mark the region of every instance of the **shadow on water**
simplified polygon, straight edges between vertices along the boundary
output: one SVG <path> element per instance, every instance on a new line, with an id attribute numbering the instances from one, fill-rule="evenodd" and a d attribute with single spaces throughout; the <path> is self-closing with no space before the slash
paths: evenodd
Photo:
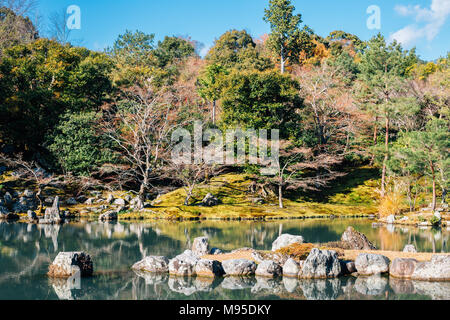
<path id="1" fill-rule="evenodd" d="M 448 252 L 447 245 L 450 233 L 447 229 L 421 229 L 410 227 L 373 227 L 370 220 L 331 220 L 290 221 L 276 222 L 189 222 L 115 223 L 111 224 L 81 222 L 60 226 L 13 223 L 0 223 L 0 299 L 89 299 L 140 299 L 232 299 L 243 300 L 266 299 L 307 299 L 311 300 L 354 299 L 450 299 L 450 284 L 402 281 L 380 277 L 362 278 L 344 278 L 328 280 L 314 280 L 247 278 L 229 278 L 213 280 L 196 278 L 180 278 L 130 272 L 130 266 L 147 255 L 163 255 L 170 258 L 190 247 L 193 239 L 199 236 L 209 236 L 211 247 L 217 247 L 226 251 L 244 247 L 269 250 L 273 241 L 282 233 L 302 234 L 308 242 L 319 243 L 338 240 L 349 224 L 364 233 L 382 250 L 402 250 L 406 244 L 413 243 L 422 252 Z M 95 277 L 88 279 L 51 280 L 45 276 L 49 265 L 60 251 L 86 251 L 93 257 L 95 265 Z"/>

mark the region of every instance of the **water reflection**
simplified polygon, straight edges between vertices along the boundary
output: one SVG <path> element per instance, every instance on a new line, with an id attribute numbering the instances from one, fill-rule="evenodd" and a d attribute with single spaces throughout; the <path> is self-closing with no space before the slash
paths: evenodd
<path id="1" fill-rule="evenodd" d="M 308 242 L 321 242 L 336 241 L 350 224 L 364 234 L 382 250 L 402 250 L 406 244 L 414 244 L 419 251 L 436 252 L 448 252 L 449 229 L 421 229 L 410 227 L 396 227 L 392 230 L 382 226 L 372 226 L 372 221 L 334 219 L 336 220 L 320 220 L 261 223 L 253 222 L 218 222 L 184 223 L 157 222 L 151 223 L 95 223 L 81 222 L 59 226 L 0 222 L 0 299 L 218 299 L 309 299 L 313 300 L 398 298 L 403 299 L 421 298 L 450 299 L 450 288 L 448 283 L 427 283 L 407 281 L 398 281 L 381 277 L 375 278 L 346 278 L 327 280 L 315 280 L 248 278 L 202 279 L 198 278 L 181 279 L 160 275 L 129 272 L 132 264 L 150 254 L 172 257 L 189 248 L 192 239 L 199 236 L 209 236 L 211 246 L 227 251 L 242 247 L 250 247 L 267 250 L 281 232 L 303 235 Z M 69 281 L 49 280 L 46 276 L 48 266 L 60 251 L 81 251 L 88 252 L 94 259 L 96 276 L 91 279 L 73 279 Z"/>

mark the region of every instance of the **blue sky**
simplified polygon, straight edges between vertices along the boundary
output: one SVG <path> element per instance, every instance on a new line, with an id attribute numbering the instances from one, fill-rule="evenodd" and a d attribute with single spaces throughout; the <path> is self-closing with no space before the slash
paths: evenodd
<path id="1" fill-rule="evenodd" d="M 155 33 L 157 40 L 161 39 L 166 35 L 189 35 L 192 39 L 202 42 L 206 49 L 212 45 L 215 39 L 228 30 L 233 29 L 245 29 L 257 38 L 271 30 L 262 19 L 269 0 L 228 0 L 224 1 L 206 0 L 89 0 L 40 0 L 39 12 L 45 29 L 46 18 L 53 12 L 62 10 L 70 5 L 78 5 L 81 10 L 81 30 L 72 31 L 72 38 L 80 40 L 80 44 L 94 50 L 100 50 L 112 44 L 117 37 L 127 29 L 143 31 L 147 33 Z M 308 25 L 319 35 L 325 36 L 334 30 L 343 30 L 357 35 L 365 41 L 379 32 L 391 39 L 395 38 L 403 43 L 406 48 L 416 46 L 421 59 L 432 60 L 445 55 L 450 49 L 450 0 L 318 0 L 314 1 L 304 0 L 292 0 L 298 12 L 302 14 L 304 23 Z M 379 6 L 381 14 L 381 30 L 368 30 L 367 21 L 370 15 L 365 12 L 370 5 Z"/>

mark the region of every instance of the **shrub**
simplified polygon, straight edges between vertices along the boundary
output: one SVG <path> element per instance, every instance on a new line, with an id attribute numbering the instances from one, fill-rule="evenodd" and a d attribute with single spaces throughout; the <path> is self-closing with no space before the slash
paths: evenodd
<path id="1" fill-rule="evenodd" d="M 432 217 L 431 217 L 429 221 L 433 226 L 437 226 L 439 225 L 441 221 L 438 217 L 434 216 Z"/>
<path id="2" fill-rule="evenodd" d="M 391 192 L 393 193 L 389 193 L 380 201 L 379 210 L 381 217 L 386 217 L 390 215 L 397 215 L 401 213 L 401 208 L 403 204 L 403 199 L 402 195 L 398 192 Z"/>
<path id="3" fill-rule="evenodd" d="M 96 122 L 99 118 L 95 112 L 85 112 L 65 115 L 61 120 L 52 136 L 48 139 L 50 143 L 49 150 L 61 168 L 66 172 L 71 172 L 77 175 L 89 175 L 90 171 L 104 164 L 113 160 L 112 153 L 108 147 L 105 140 L 96 131 Z"/>
<path id="4" fill-rule="evenodd" d="M 300 244 L 296 243 L 284 248 L 282 248 L 276 251 L 278 253 L 287 255 L 297 261 L 306 260 L 306 259 L 314 247 L 314 245 L 308 243 L 304 244 Z"/>

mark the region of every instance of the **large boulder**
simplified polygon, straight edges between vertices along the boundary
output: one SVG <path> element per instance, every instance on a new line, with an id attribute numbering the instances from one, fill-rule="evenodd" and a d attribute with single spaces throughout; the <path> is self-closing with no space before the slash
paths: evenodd
<path id="1" fill-rule="evenodd" d="M 282 270 L 281 266 L 277 263 L 273 261 L 269 260 L 268 260 L 261 262 L 257 267 L 257 268 L 255 272 L 256 276 L 267 277 L 273 278 L 276 277 L 280 276 L 282 274 Z"/>
<path id="2" fill-rule="evenodd" d="M 216 206 L 220 203 L 219 202 L 218 198 L 213 195 L 210 193 L 208 193 L 202 201 L 202 205 L 205 206 L 209 207 Z"/>
<path id="3" fill-rule="evenodd" d="M 48 276 L 54 278 L 68 278 L 74 276 L 78 273 L 83 277 L 92 276 L 93 272 L 93 263 L 90 256 L 82 252 L 60 252 L 52 263 L 49 268 Z"/>
<path id="4" fill-rule="evenodd" d="M 347 229 L 343 234 L 341 240 L 341 241 L 346 243 L 351 250 L 376 250 L 377 248 L 369 241 L 365 235 L 357 231 L 352 227 L 351 226 L 347 228 Z"/>
<path id="5" fill-rule="evenodd" d="M 58 224 L 63 222 L 63 218 L 61 217 L 60 206 L 60 201 L 59 196 L 56 196 L 53 203 L 52 207 L 45 210 L 44 219 L 44 221 L 46 221 L 49 223 Z"/>
<path id="6" fill-rule="evenodd" d="M 195 267 L 195 274 L 200 277 L 211 277 L 211 278 L 223 276 L 225 272 L 223 268 L 221 263 L 218 261 L 212 260 L 202 259 L 197 262 L 197 263 Z"/>
<path id="7" fill-rule="evenodd" d="M 386 218 L 386 222 L 389 224 L 395 224 L 395 216 L 393 215 L 391 215 Z"/>
<path id="8" fill-rule="evenodd" d="M 314 248 L 309 255 L 304 264 L 300 276 L 301 278 L 312 279 L 317 279 L 334 278 L 340 275 L 342 270 L 338 255 L 335 251 L 327 250 L 321 250 Z"/>
<path id="9" fill-rule="evenodd" d="M 364 253 L 357 256 L 355 261 L 355 265 L 357 272 L 361 275 L 367 275 L 367 276 L 371 275 L 387 273 L 389 270 L 390 259 L 382 255 L 376 254 L 370 254 Z"/>
<path id="10" fill-rule="evenodd" d="M 166 257 L 160 256 L 149 256 L 147 257 L 146 257 L 142 260 L 134 264 L 132 267 L 133 270 L 148 272 L 155 273 L 168 273 L 169 271 L 169 261 Z"/>
<path id="11" fill-rule="evenodd" d="M 304 238 L 302 236 L 298 236 L 287 234 L 283 234 L 280 236 L 273 242 L 272 247 L 272 251 L 276 251 L 282 248 L 284 248 L 296 243 L 302 244 L 304 242 Z"/>
<path id="12" fill-rule="evenodd" d="M 411 276 L 411 280 L 434 281 L 450 281 L 450 255 L 433 255 L 431 262 L 423 262 L 417 264 L 413 273 Z"/>
<path id="13" fill-rule="evenodd" d="M 355 287 L 356 291 L 364 295 L 375 296 L 384 294 L 388 289 L 388 278 L 384 277 L 379 274 L 375 275 L 368 277 L 358 277 L 355 283 Z"/>
<path id="14" fill-rule="evenodd" d="M 200 259 L 197 255 L 190 250 L 186 250 L 185 252 L 177 256 L 169 261 L 169 272 L 171 275 L 182 276 L 195 276 L 195 268 L 197 264 Z"/>
<path id="15" fill-rule="evenodd" d="M 283 266 L 283 276 L 288 277 L 298 277 L 301 270 L 301 266 L 298 262 L 291 258 L 287 260 Z"/>
<path id="16" fill-rule="evenodd" d="M 411 277 L 415 270 L 418 263 L 418 261 L 414 259 L 397 258 L 392 261 L 389 270 L 390 275 L 397 278 L 411 278 Z"/>
<path id="17" fill-rule="evenodd" d="M 244 259 L 235 259 L 233 260 L 227 260 L 222 263 L 223 268 L 227 276 L 249 276 L 254 275 L 257 267 L 256 263 L 250 260 Z"/>
<path id="18" fill-rule="evenodd" d="M 208 238 L 206 237 L 200 237 L 193 240 L 192 251 L 193 252 L 199 256 L 207 255 L 210 251 L 209 250 L 209 245 Z"/>

